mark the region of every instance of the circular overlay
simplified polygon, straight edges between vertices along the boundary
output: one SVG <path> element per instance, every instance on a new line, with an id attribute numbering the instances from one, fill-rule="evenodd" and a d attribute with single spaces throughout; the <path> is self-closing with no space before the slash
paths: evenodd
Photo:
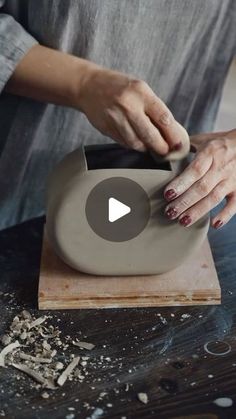
<path id="1" fill-rule="evenodd" d="M 144 229 L 147 224 L 150 217 L 150 202 L 147 194 L 139 184 L 125 177 L 112 177 L 98 183 L 90 192 L 86 202 L 86 215 L 89 225 L 96 234 L 106 240 L 114 242 L 121 242 L 129 240 L 139 235 Z"/>

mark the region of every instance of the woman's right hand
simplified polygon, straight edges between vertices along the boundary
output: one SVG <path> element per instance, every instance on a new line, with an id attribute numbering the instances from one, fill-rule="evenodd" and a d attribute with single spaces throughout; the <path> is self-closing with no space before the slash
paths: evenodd
<path id="1" fill-rule="evenodd" d="M 76 108 L 85 113 L 91 124 L 103 133 L 125 146 L 142 151 L 149 148 L 162 155 L 174 150 L 174 159 L 187 154 L 189 147 L 189 139 L 186 130 L 176 121 L 168 108 L 145 82 L 119 72 L 103 68 L 87 60 L 42 46 L 38 45 L 32 47 L 19 63 L 6 86 L 6 92 L 38 100 Z"/>
<path id="2" fill-rule="evenodd" d="M 83 75 L 80 79 L 78 91 L 78 100 L 77 107 L 85 114 L 92 125 L 105 135 L 110 137 L 123 145 L 140 151 L 144 151 L 149 148 L 162 155 L 166 155 L 168 152 L 180 150 L 188 140 L 188 135 L 185 129 L 176 121 L 168 108 L 159 97 L 158 98 L 146 82 L 131 77 L 122 73 L 102 68 L 88 61 L 84 66 Z"/>

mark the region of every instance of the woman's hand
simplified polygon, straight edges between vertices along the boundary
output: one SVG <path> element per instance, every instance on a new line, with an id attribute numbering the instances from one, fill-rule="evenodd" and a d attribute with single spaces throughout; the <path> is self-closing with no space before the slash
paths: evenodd
<path id="1" fill-rule="evenodd" d="M 196 148 L 197 153 L 195 158 L 188 167 L 165 188 L 164 195 L 167 201 L 171 201 L 167 206 L 165 212 L 168 218 L 172 220 L 178 219 L 181 225 L 186 226 L 190 226 L 226 198 L 226 205 L 217 215 L 212 218 L 211 225 L 216 228 L 219 228 L 226 224 L 236 212 L 236 129 L 228 132 L 198 135 L 191 137 L 191 144 Z"/>
<path id="2" fill-rule="evenodd" d="M 123 145 L 141 151 L 143 151 L 149 148 L 162 155 L 166 154 L 170 151 L 176 151 L 181 149 L 188 139 L 188 135 L 185 129 L 176 121 L 168 108 L 144 81 L 136 79 L 119 72 L 109 70 L 88 62 L 87 71 L 81 82 L 78 94 L 78 108 L 84 112 L 91 123 L 94 126 L 105 135 L 110 137 L 117 141 Z"/>
<path id="3" fill-rule="evenodd" d="M 164 155 L 171 151 L 173 159 L 188 153 L 189 145 L 189 138 L 185 129 L 176 121 L 168 108 L 144 81 L 138 80 L 128 75 L 101 67 L 87 60 L 42 46 L 33 46 L 19 63 L 6 86 L 6 92 L 31 98 L 37 100 L 71 107 L 81 110 L 99 131 L 124 145 L 141 151 L 149 148 L 160 154 Z"/>

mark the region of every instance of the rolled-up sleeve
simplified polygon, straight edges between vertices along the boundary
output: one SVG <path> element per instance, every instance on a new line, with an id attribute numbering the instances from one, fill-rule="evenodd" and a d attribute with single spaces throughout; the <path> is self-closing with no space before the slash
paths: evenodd
<path id="1" fill-rule="evenodd" d="M 13 73 L 17 65 L 31 47 L 37 44 L 37 40 L 34 39 L 13 17 L 7 14 L 1 13 L 1 7 L 4 2 L 0 0 L 0 93 L 2 92 L 7 82 Z"/>

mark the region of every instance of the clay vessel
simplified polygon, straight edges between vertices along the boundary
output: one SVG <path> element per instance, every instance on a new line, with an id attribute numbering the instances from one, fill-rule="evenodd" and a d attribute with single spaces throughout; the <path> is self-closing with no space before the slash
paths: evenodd
<path id="1" fill-rule="evenodd" d="M 136 275 L 159 274 L 175 269 L 194 253 L 201 245 L 206 237 L 209 225 L 209 215 L 205 216 L 192 226 L 185 228 L 179 225 L 177 221 L 169 221 L 164 214 L 166 203 L 163 197 L 163 191 L 165 187 L 188 163 L 188 157 L 178 161 L 168 162 L 161 158 L 153 158 L 150 153 L 140 153 L 136 151 L 123 149 L 117 144 L 110 145 L 81 147 L 66 156 L 54 169 L 49 179 L 47 193 L 46 231 L 50 242 L 58 256 L 67 264 L 80 271 L 97 275 Z M 150 216 L 144 229 L 135 237 L 129 240 L 119 241 L 107 240 L 95 233 L 89 224 L 86 215 L 86 205 L 90 192 L 98 183 L 111 178 L 121 177 L 132 180 L 142 187 L 148 196 L 150 205 Z M 99 202 L 93 211 L 99 211 Z"/>

